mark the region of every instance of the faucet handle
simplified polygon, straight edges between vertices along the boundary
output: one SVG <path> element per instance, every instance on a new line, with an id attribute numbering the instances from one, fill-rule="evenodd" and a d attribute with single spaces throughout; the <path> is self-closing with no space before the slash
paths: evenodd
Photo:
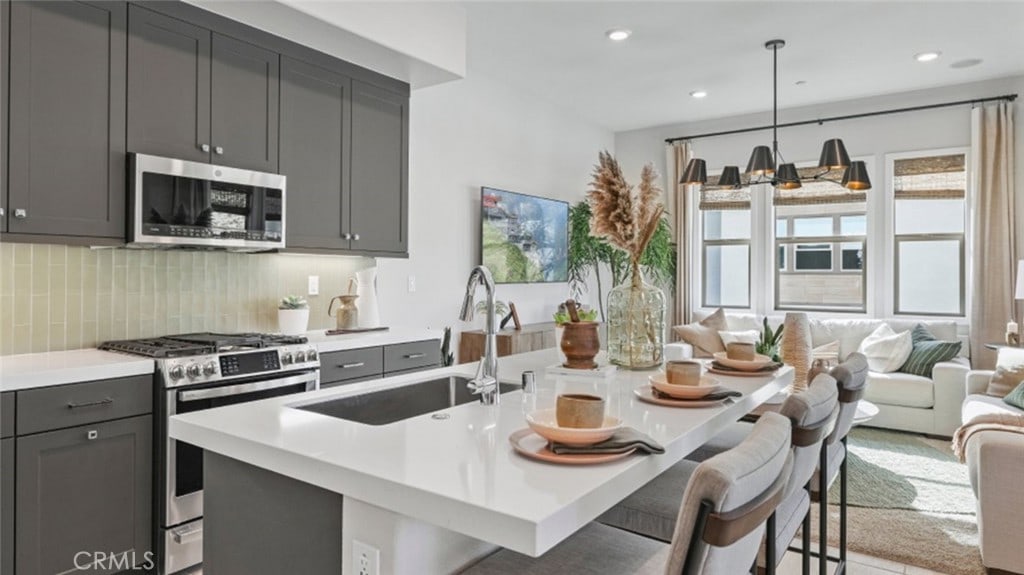
<path id="1" fill-rule="evenodd" d="M 467 384 L 471 394 L 478 395 L 497 387 L 497 381 L 494 377 L 488 376 L 481 376 L 469 381 Z"/>

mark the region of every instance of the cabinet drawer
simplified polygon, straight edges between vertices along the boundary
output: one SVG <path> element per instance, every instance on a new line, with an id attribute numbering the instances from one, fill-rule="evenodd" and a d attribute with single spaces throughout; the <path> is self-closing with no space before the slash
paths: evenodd
<path id="1" fill-rule="evenodd" d="M 152 412 L 152 399 L 153 377 L 149 375 L 137 376 L 44 388 L 18 392 L 17 399 L 17 434 L 21 435 L 144 414 Z"/>
<path id="2" fill-rule="evenodd" d="M 380 347 L 358 349 L 325 353 L 320 356 L 321 367 L 320 378 L 321 382 L 329 384 L 336 382 L 381 375 L 383 371 L 383 353 Z"/>
<path id="3" fill-rule="evenodd" d="M 388 346 L 384 347 L 384 372 L 388 373 L 411 370 L 421 368 L 436 367 L 440 366 L 440 340 L 424 340 L 426 341 L 413 342 Z"/>
<path id="4" fill-rule="evenodd" d="M 6 438 L 14 435 L 15 427 L 15 396 L 14 392 L 0 393 L 0 437 Z"/>

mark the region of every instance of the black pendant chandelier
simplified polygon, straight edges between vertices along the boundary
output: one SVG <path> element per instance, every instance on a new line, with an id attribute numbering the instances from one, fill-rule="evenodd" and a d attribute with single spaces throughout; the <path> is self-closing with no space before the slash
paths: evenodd
<path id="1" fill-rule="evenodd" d="M 773 93 L 772 148 L 764 145 L 754 147 L 746 168 L 749 179 L 747 185 L 768 183 L 777 188 L 790 190 L 800 188 L 804 180 L 833 182 L 851 190 L 869 190 L 871 185 L 864 161 L 851 162 L 841 138 L 831 139 L 824 143 L 818 165 L 819 172 L 806 178 L 800 176 L 794 163 L 785 163 L 779 150 L 777 137 L 778 123 L 777 87 L 778 79 L 778 50 L 785 46 L 785 40 L 777 39 L 765 42 L 765 48 L 773 52 Z M 680 184 L 707 184 L 706 162 L 702 159 L 694 158 L 689 161 L 680 180 Z M 724 166 L 717 185 L 721 187 L 741 188 L 744 184 L 737 166 Z M 841 178 L 830 177 L 831 173 L 843 169 Z"/>

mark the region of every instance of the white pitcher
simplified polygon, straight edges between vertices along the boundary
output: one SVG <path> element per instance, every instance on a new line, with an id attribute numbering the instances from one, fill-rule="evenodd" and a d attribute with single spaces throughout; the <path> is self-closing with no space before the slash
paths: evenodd
<path id="1" fill-rule="evenodd" d="M 380 327 L 380 320 L 377 296 L 376 281 L 377 269 L 374 267 L 356 271 L 357 285 L 357 293 L 359 297 L 359 309 L 358 324 L 360 328 L 373 328 Z"/>

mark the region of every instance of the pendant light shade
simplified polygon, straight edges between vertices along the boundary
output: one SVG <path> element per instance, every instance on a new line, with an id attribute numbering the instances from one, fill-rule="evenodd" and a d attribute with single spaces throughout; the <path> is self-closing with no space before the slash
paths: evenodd
<path id="1" fill-rule="evenodd" d="M 801 188 L 802 184 L 796 168 L 793 163 L 786 163 L 778 166 L 776 177 L 776 187 L 788 190 Z"/>
<path id="2" fill-rule="evenodd" d="M 693 158 L 688 163 L 679 183 L 682 184 L 703 184 L 707 182 L 706 169 L 706 164 L 704 160 L 699 158 Z"/>
<path id="3" fill-rule="evenodd" d="M 850 166 L 850 159 L 843 143 L 841 139 L 836 138 L 826 141 L 823 146 L 818 166 L 820 168 L 829 170 L 846 168 Z"/>
<path id="4" fill-rule="evenodd" d="M 756 146 L 753 151 L 749 160 L 746 171 L 752 176 L 759 175 L 770 175 L 775 173 L 775 166 L 771 149 L 767 146 Z"/>
<path id="5" fill-rule="evenodd" d="M 866 190 L 871 189 L 871 184 L 866 165 L 864 161 L 855 161 L 845 170 L 841 183 L 846 188 L 852 190 Z"/>
<path id="6" fill-rule="evenodd" d="M 723 187 L 738 188 L 742 185 L 738 166 L 725 166 L 718 181 L 718 186 Z"/>

